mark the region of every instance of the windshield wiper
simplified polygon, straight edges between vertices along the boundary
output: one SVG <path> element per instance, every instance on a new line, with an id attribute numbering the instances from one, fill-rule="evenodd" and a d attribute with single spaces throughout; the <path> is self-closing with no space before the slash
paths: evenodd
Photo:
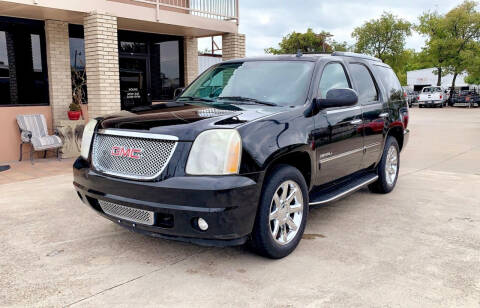
<path id="1" fill-rule="evenodd" d="M 277 104 L 270 102 L 263 101 L 252 98 L 245 97 L 241 96 L 219 96 L 221 97 L 217 97 L 217 100 L 221 99 L 238 101 L 243 102 L 250 102 L 254 103 L 259 104 L 270 106 L 277 106 Z"/>
<path id="2" fill-rule="evenodd" d="M 198 97 L 186 96 L 182 96 L 177 99 L 177 101 L 182 101 L 180 100 L 184 99 L 188 101 L 194 101 L 211 102 L 215 102 L 215 100 L 206 98 Z"/>

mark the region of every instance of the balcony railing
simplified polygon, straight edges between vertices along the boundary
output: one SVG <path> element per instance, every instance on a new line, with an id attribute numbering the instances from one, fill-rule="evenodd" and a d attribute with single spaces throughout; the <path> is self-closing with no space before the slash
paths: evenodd
<path id="1" fill-rule="evenodd" d="M 157 13 L 157 20 L 161 9 L 165 9 L 170 10 L 184 12 L 189 14 L 207 18 L 236 22 L 238 25 L 239 17 L 239 0 L 132 0 L 135 2 L 149 4 L 156 7 Z"/>

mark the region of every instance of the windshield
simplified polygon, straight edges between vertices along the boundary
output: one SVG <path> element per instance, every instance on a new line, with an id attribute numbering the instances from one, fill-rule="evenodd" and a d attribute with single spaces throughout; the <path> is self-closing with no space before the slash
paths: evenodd
<path id="1" fill-rule="evenodd" d="M 204 73 L 182 93 L 178 100 L 201 100 L 205 103 L 211 103 L 229 101 L 241 102 L 250 104 L 257 103 L 286 106 L 301 105 L 305 103 L 312 73 L 313 71 L 314 63 L 305 61 L 253 61 L 249 62 L 222 64 L 211 68 Z"/>

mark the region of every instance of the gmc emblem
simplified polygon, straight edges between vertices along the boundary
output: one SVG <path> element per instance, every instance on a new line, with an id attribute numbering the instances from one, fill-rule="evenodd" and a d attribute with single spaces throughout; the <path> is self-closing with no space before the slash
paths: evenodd
<path id="1" fill-rule="evenodd" d="M 141 154 L 144 150 L 140 148 L 130 148 L 118 146 L 113 146 L 111 150 L 111 154 L 112 156 L 121 157 L 126 157 L 134 159 L 141 159 L 142 155 Z"/>

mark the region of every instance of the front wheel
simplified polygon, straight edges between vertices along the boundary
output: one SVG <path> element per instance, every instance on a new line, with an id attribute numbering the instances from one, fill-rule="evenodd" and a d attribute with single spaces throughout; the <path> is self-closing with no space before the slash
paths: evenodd
<path id="1" fill-rule="evenodd" d="M 309 202 L 306 182 L 303 176 L 298 169 L 288 165 L 278 165 L 266 178 L 254 226 L 251 237 L 250 245 L 256 253 L 270 258 L 277 259 L 285 257 L 293 251 L 301 240 L 305 227 L 307 219 Z"/>
<path id="2" fill-rule="evenodd" d="M 396 184 L 398 176 L 400 164 L 400 155 L 399 146 L 395 137 L 389 136 L 386 141 L 385 147 L 383 153 L 382 158 L 377 168 L 378 173 L 378 177 L 377 181 L 373 183 L 368 186 L 371 191 L 377 193 L 387 193 L 391 192 L 394 188 Z"/>

